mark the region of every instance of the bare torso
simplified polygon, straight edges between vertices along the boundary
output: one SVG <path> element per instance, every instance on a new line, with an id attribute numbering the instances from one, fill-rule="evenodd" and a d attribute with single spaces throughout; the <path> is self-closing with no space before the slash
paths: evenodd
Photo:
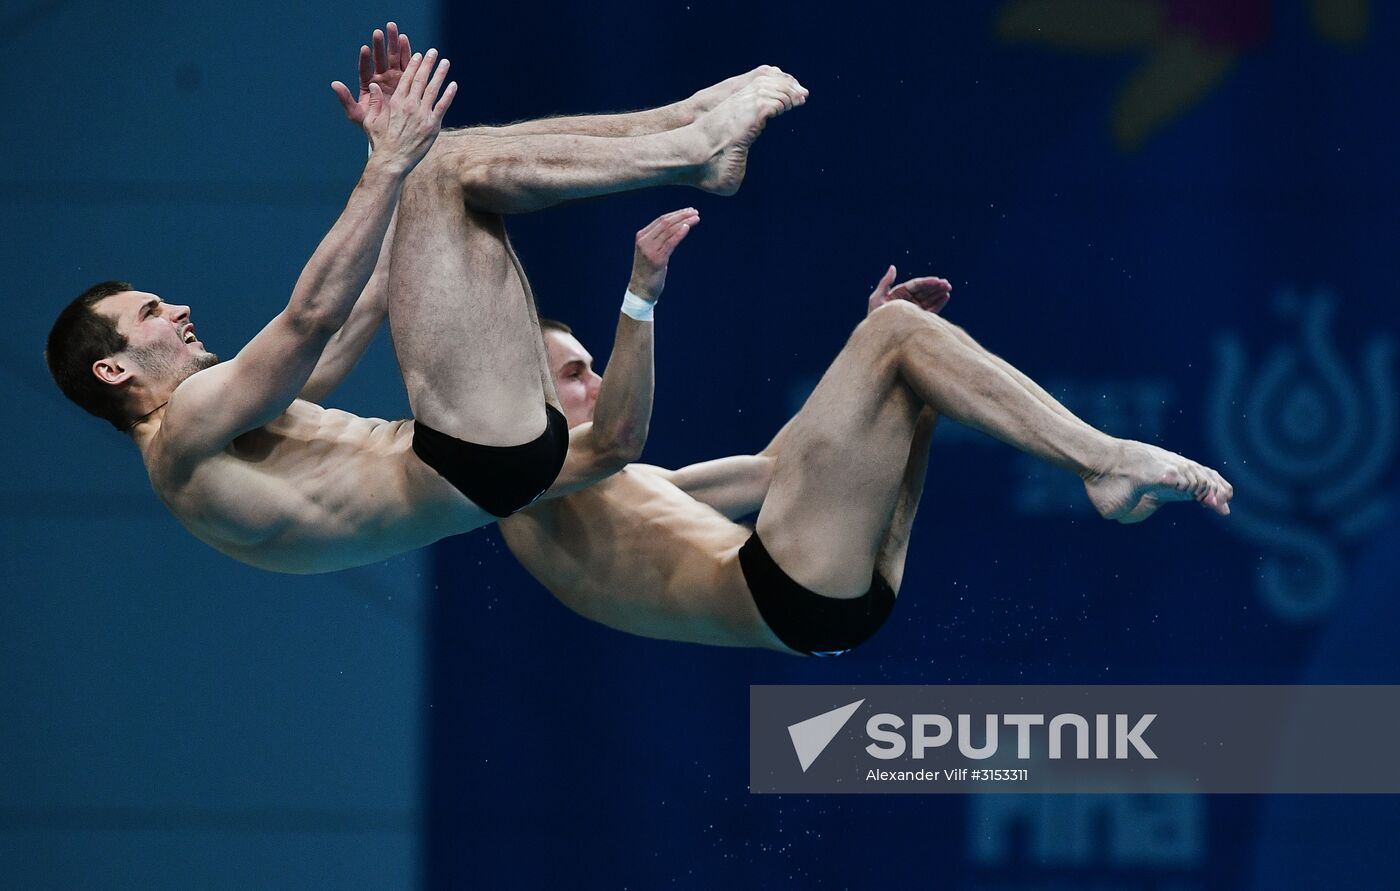
<path id="1" fill-rule="evenodd" d="M 525 568 L 568 607 L 590 619 L 634 634 L 709 644 L 782 648 L 762 621 L 742 577 L 736 554 L 751 532 L 693 498 L 656 473 L 634 465 L 585 490 L 531 508 L 499 522 L 508 547 Z"/>
<path id="2" fill-rule="evenodd" d="M 198 538 L 227 555 L 260 568 L 291 573 L 326 572 L 373 562 L 485 524 L 492 519 L 419 460 L 411 448 L 413 422 L 364 418 L 298 399 L 275 421 L 237 437 L 225 450 L 199 462 L 190 471 L 174 474 L 162 459 L 158 429 L 141 443 L 153 489 L 183 525 Z"/>

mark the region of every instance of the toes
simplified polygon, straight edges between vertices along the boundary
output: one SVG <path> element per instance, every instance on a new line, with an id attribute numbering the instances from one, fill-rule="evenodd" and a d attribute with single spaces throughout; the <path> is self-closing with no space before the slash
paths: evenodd
<path id="1" fill-rule="evenodd" d="M 1201 467 L 1202 473 L 1207 482 L 1207 491 L 1199 500 L 1205 506 L 1210 508 L 1222 516 L 1228 516 L 1230 512 L 1229 502 L 1233 495 L 1233 489 L 1218 472 L 1211 468 Z"/>
<path id="2" fill-rule="evenodd" d="M 1188 500 L 1195 498 L 1195 488 L 1194 481 L 1188 476 L 1186 466 L 1185 467 L 1171 468 L 1164 472 L 1158 484 L 1169 491 L 1160 493 L 1156 499 L 1169 501 Z"/>
<path id="3" fill-rule="evenodd" d="M 1212 470 L 1215 479 L 1219 490 L 1227 501 L 1233 497 L 1233 487 L 1219 472 Z"/>
<path id="4" fill-rule="evenodd" d="M 1201 466 L 1193 463 L 1187 465 L 1187 475 L 1191 483 L 1190 490 L 1193 496 L 1198 500 L 1204 499 L 1210 491 L 1210 482 Z"/>
<path id="5" fill-rule="evenodd" d="M 1230 515 L 1231 510 L 1229 505 L 1229 501 L 1232 496 L 1232 492 L 1227 491 L 1228 484 L 1225 484 L 1222 478 L 1221 482 L 1223 485 L 1217 489 L 1214 498 L 1215 502 L 1214 506 L 1219 515 L 1226 516 Z"/>

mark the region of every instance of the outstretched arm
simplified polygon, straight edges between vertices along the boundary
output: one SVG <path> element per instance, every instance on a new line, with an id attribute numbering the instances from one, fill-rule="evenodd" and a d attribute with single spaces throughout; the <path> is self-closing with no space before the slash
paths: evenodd
<path id="1" fill-rule="evenodd" d="M 609 361 L 599 389 L 592 422 L 571 428 L 568 454 L 563 470 L 545 498 L 559 497 L 603 479 L 640 457 L 648 434 L 654 391 L 653 323 L 650 319 L 651 309 L 663 291 L 669 260 L 674 250 L 699 220 L 698 212 L 688 208 L 664 215 L 637 233 L 632 274 Z"/>
<path id="2" fill-rule="evenodd" d="M 369 281 L 342 328 L 332 337 L 298 398 L 321 403 L 353 369 L 376 335 L 387 315 L 389 266 L 391 257 L 395 223 L 392 218 L 382 243 L 377 249 L 377 261 Z M 386 98 L 393 96 L 412 57 L 408 37 L 399 33 L 395 23 L 389 22 L 386 31 L 375 29 L 370 44 L 362 45 L 358 57 L 358 98 L 352 98 L 347 89 L 335 89 L 347 117 L 354 124 L 363 127 L 372 85 L 376 85 Z"/>
<path id="3" fill-rule="evenodd" d="M 193 459 L 220 450 L 237 435 L 266 423 L 285 410 L 307 383 L 328 342 L 345 325 L 356 299 L 368 282 L 406 176 L 428 151 L 440 128 L 442 116 L 455 93 L 455 83 L 444 88 L 446 61 L 433 72 L 433 52 L 426 59 L 414 58 L 405 74 L 413 85 L 387 101 L 377 86 L 367 100 L 363 125 L 375 149 L 345 209 L 303 270 L 286 308 L 232 360 L 191 377 L 174 394 L 161 429 L 168 453 L 176 460 Z M 349 92 L 337 82 L 337 93 Z"/>

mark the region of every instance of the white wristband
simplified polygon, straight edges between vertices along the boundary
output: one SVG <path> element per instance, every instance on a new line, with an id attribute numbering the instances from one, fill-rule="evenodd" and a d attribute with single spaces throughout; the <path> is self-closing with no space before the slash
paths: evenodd
<path id="1" fill-rule="evenodd" d="M 621 309 L 622 313 L 639 322 L 653 322 L 653 313 L 655 304 L 654 300 L 649 301 L 632 293 L 629 289 L 625 294 Z"/>

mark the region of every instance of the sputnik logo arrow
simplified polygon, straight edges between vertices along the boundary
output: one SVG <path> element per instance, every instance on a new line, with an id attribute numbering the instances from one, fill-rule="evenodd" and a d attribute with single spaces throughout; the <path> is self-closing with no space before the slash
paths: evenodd
<path id="1" fill-rule="evenodd" d="M 815 761 L 863 703 L 862 699 L 794 724 L 787 728 L 803 772 Z"/>

